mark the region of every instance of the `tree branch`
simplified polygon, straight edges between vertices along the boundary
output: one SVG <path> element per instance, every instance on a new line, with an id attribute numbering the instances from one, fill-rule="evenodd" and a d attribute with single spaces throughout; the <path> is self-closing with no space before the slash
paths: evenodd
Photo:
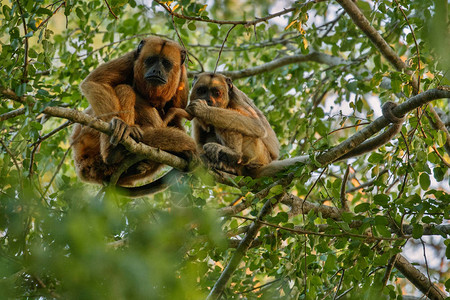
<path id="1" fill-rule="evenodd" d="M 439 300 L 444 299 L 447 297 L 444 292 L 443 292 L 437 287 L 429 281 L 427 277 L 417 269 L 402 255 L 398 254 L 395 263 L 395 267 L 415 286 L 423 293 L 432 300 L 437 299 Z"/>
<path id="2" fill-rule="evenodd" d="M 208 295 L 207 300 L 219 299 L 223 292 L 231 276 L 234 272 L 254 240 L 259 231 L 263 225 L 260 221 L 267 215 L 271 213 L 273 208 L 280 200 L 283 197 L 284 193 L 282 193 L 274 198 L 272 198 L 267 200 L 258 215 L 257 220 L 252 223 L 249 228 L 244 238 L 240 242 L 230 261 L 213 287 Z"/>
<path id="3" fill-rule="evenodd" d="M 324 153 L 317 156 L 317 161 L 323 165 L 329 164 L 355 148 L 373 135 L 381 130 L 389 124 L 389 122 L 383 115 L 375 120 L 369 125 L 357 132 L 352 136 L 337 146 L 336 146 Z M 450 89 L 448 86 L 429 90 L 418 95 L 414 96 L 392 109 L 394 116 L 401 117 L 410 111 L 415 109 L 433 100 L 450 97 Z"/>
<path id="4" fill-rule="evenodd" d="M 21 115 L 25 113 L 25 108 L 21 107 L 23 108 L 16 109 L 0 115 L 0 122 Z"/>
<path id="5" fill-rule="evenodd" d="M 347 65 L 351 63 L 351 62 L 341 58 L 327 54 L 314 51 L 306 55 L 296 55 L 283 57 L 262 65 L 254 67 L 236 71 L 224 71 L 220 72 L 220 73 L 233 79 L 237 79 L 241 78 L 248 77 L 271 71 L 285 66 L 291 64 L 299 63 L 304 62 L 311 61 L 323 64 L 335 66 L 340 64 Z"/>
<path id="6" fill-rule="evenodd" d="M 370 23 L 354 2 L 350 0 L 336 0 L 344 9 L 354 22 L 366 35 L 378 49 L 380 52 L 397 70 L 402 71 L 409 75 L 413 76 L 413 73 L 408 67 L 394 51 L 377 31 Z M 436 123 L 431 123 L 434 129 L 439 130 L 441 125 L 438 125 L 443 123 L 431 104 L 429 107 L 431 113 L 436 120 Z M 420 89 L 418 81 L 415 78 L 411 78 L 411 84 L 416 95 Z M 446 140 L 445 149 L 450 156 L 450 135 L 448 131 L 444 131 L 446 135 Z"/>
<path id="7" fill-rule="evenodd" d="M 162 2 L 157 0 L 153 0 L 160 5 L 171 15 L 178 18 L 187 20 L 218 24 L 221 25 L 229 24 L 234 25 L 239 25 L 252 26 L 262 22 L 265 22 L 273 18 L 278 17 L 284 15 L 299 9 L 298 7 L 293 7 L 288 9 L 284 9 L 284 10 L 274 14 L 269 15 L 263 18 L 256 18 L 251 21 L 244 21 L 238 20 L 240 21 L 217 20 L 209 19 L 205 17 L 196 17 L 188 16 L 177 13 L 172 10 L 169 6 Z M 319 1 L 314 1 L 314 0 L 303 4 L 304 5 L 311 3 L 315 3 Z"/>
<path id="8" fill-rule="evenodd" d="M 188 163 L 181 158 L 156 148 L 140 143 L 136 143 L 131 137 L 127 137 L 122 143 L 127 150 L 137 155 L 143 155 L 148 159 L 162 163 L 173 167 L 177 169 L 184 170 L 188 167 Z M 73 122 L 79 123 L 88 126 L 108 135 L 112 134 L 109 124 L 103 121 L 76 110 L 58 107 L 47 107 L 41 112 L 48 115 L 67 119 Z"/>
<path id="9" fill-rule="evenodd" d="M 181 158 L 159 149 L 140 143 L 136 143 L 131 137 L 127 137 L 122 143 L 127 150 L 135 154 L 144 156 L 148 159 L 168 165 L 180 170 L 185 170 L 189 167 L 188 162 Z M 73 122 L 88 126 L 108 135 L 113 134 L 108 123 L 79 111 L 71 109 L 59 107 L 46 107 L 42 112 L 43 113 L 55 117 L 65 118 Z M 22 98 L 17 96 L 14 91 L 0 87 L 0 93 L 9 99 L 23 103 L 24 103 Z"/>
<path id="10" fill-rule="evenodd" d="M 370 39 L 374 45 L 387 60 L 398 70 L 403 70 L 407 72 L 408 67 L 401 59 L 397 54 L 389 45 L 378 32 L 375 28 L 370 25 L 370 23 L 355 3 L 350 0 L 336 0 L 344 9 L 354 22 L 366 35 Z M 411 71 L 408 72 L 411 74 Z"/>
<path id="11" fill-rule="evenodd" d="M 207 298 L 209 300 L 215 299 L 219 299 L 223 292 L 229 280 L 236 269 L 249 248 L 256 237 L 256 236 L 263 225 L 260 221 L 266 216 L 272 212 L 273 208 L 284 197 L 285 193 L 283 190 L 283 192 L 274 197 L 267 200 L 261 209 L 257 217 L 257 220 L 251 224 L 244 238 L 240 242 L 230 261 L 213 287 L 210 292 Z M 284 182 L 283 187 L 285 188 L 293 181 L 294 176 L 292 173 L 283 178 Z"/>

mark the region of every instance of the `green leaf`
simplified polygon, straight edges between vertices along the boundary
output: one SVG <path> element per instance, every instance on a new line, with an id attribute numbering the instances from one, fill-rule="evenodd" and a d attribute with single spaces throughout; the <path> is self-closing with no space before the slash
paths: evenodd
<path id="1" fill-rule="evenodd" d="M 336 269 L 336 256 L 332 254 L 330 254 L 329 256 L 328 254 L 326 261 L 324 265 L 324 270 L 328 271 L 332 271 L 332 270 Z"/>
<path id="2" fill-rule="evenodd" d="M 413 224 L 413 228 L 412 233 L 413 238 L 418 239 L 422 237 L 423 233 L 423 226 L 419 224 L 415 223 L 417 224 Z"/>
<path id="3" fill-rule="evenodd" d="M 435 167 L 433 170 L 433 174 L 435 179 L 439 182 L 443 180 L 447 170 L 444 168 L 439 167 Z"/>
<path id="4" fill-rule="evenodd" d="M 18 85 L 15 90 L 15 92 L 18 97 L 22 97 L 25 93 L 26 92 L 27 84 L 25 83 L 21 83 L 23 84 Z"/>
<path id="5" fill-rule="evenodd" d="M 368 162 L 369 161 L 371 163 L 376 164 L 382 162 L 384 158 L 384 155 L 383 155 L 375 152 L 373 153 L 369 156 Z"/>
<path id="6" fill-rule="evenodd" d="M 425 190 L 428 189 L 431 183 L 430 179 L 428 174 L 424 173 L 422 173 L 419 178 L 419 181 L 421 188 Z"/>
<path id="7" fill-rule="evenodd" d="M 354 211 L 355 213 L 359 213 L 368 211 L 370 207 L 370 203 L 362 203 L 355 206 Z"/>
<path id="8" fill-rule="evenodd" d="M 387 207 L 389 206 L 388 203 L 390 199 L 388 195 L 384 194 L 378 194 L 374 196 L 374 203 L 377 205 L 384 206 L 382 207 Z"/>
<path id="9" fill-rule="evenodd" d="M 188 24 L 188 29 L 192 31 L 195 31 L 197 28 L 195 24 L 195 23 L 192 22 Z"/>
<path id="10" fill-rule="evenodd" d="M 375 225 L 375 227 L 378 233 L 384 237 L 388 237 L 387 238 L 391 237 L 391 233 L 389 229 L 390 228 L 385 225 Z"/>
<path id="11" fill-rule="evenodd" d="M 450 279 L 449 279 L 445 282 L 445 286 L 448 292 L 450 289 Z"/>
<path id="12" fill-rule="evenodd" d="M 270 198 L 275 196 L 281 194 L 284 190 L 282 185 L 276 185 L 272 187 L 269 191 L 267 198 Z"/>

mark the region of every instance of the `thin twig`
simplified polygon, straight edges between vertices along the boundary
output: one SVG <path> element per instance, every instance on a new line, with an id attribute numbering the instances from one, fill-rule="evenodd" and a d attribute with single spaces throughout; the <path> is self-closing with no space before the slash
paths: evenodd
<path id="1" fill-rule="evenodd" d="M 397 0 L 393 0 L 396 2 L 397 6 L 401 12 L 410 29 L 416 48 L 417 56 L 418 69 L 417 72 L 417 93 L 420 93 L 420 79 L 421 81 L 420 73 L 421 67 L 420 56 L 420 52 L 418 43 L 416 38 L 415 33 L 408 19 L 408 18 L 401 7 Z"/>
<path id="2" fill-rule="evenodd" d="M 27 83 L 28 81 L 27 76 L 28 78 L 28 52 L 29 50 L 27 25 L 26 22 L 22 8 L 20 2 L 20 0 L 17 0 L 17 4 L 19 9 L 20 15 L 23 25 L 25 41 L 24 50 L 24 57 L 23 74 L 22 83 Z"/>
<path id="3" fill-rule="evenodd" d="M 329 133 L 326 134 L 329 135 L 330 135 L 341 130 L 352 128 L 354 128 L 364 125 L 368 125 L 371 123 L 369 122 L 363 122 L 356 124 L 352 125 L 344 126 L 329 132 Z"/>
<path id="4" fill-rule="evenodd" d="M 317 183 L 320 179 L 323 174 L 324 174 L 325 170 L 327 170 L 327 167 L 324 167 L 322 171 L 319 176 L 314 182 L 305 196 L 303 200 L 301 210 L 304 211 L 304 205 L 308 197 L 316 185 Z"/>
<path id="5" fill-rule="evenodd" d="M 49 21 L 49 19 L 55 15 L 62 6 L 65 6 L 66 2 L 64 0 L 56 9 L 51 16 L 47 17 L 45 20 L 40 23 L 36 30 L 36 31 L 38 30 Z"/>
<path id="6" fill-rule="evenodd" d="M 439 157 L 442 163 L 446 166 L 448 167 L 446 168 L 450 168 L 450 163 L 445 160 L 445 159 L 439 152 L 435 145 L 433 145 L 432 148 L 437 156 Z"/>
<path id="7" fill-rule="evenodd" d="M 115 19 L 119 19 L 118 18 L 115 13 L 114 13 L 107 0 L 104 0 L 108 8 L 110 13 L 112 14 Z"/>
<path id="8" fill-rule="evenodd" d="M 174 17 L 187 20 L 204 22 L 209 23 L 213 23 L 222 25 L 226 24 L 251 26 L 271 19 L 277 17 L 284 15 L 294 11 L 298 9 L 297 7 L 293 7 L 265 17 L 263 18 L 257 18 L 251 21 L 235 21 L 221 20 L 205 19 L 201 17 L 193 17 L 180 14 L 173 11 L 169 6 L 162 2 L 157 0 L 153 0 L 159 4 L 170 14 Z M 311 3 L 315 3 L 318 1 L 311 1 L 302 5 L 305 5 Z"/>
<path id="9" fill-rule="evenodd" d="M 220 48 L 218 56 L 214 70 L 214 72 L 213 72 L 215 75 L 218 65 L 223 49 L 224 46 L 230 33 L 236 26 L 237 25 L 233 25 L 228 31 L 226 35 L 224 40 L 223 41 L 221 48 Z"/>
<path id="10" fill-rule="evenodd" d="M 337 287 L 336 290 L 335 294 L 333 298 L 333 300 L 337 299 L 337 296 L 340 288 L 342 284 L 343 279 L 345 274 L 345 269 L 340 269 L 342 270 L 342 274 Z"/>
<path id="11" fill-rule="evenodd" d="M 34 172 L 33 168 L 35 155 L 40 145 L 40 143 L 36 143 L 38 144 L 34 144 L 33 148 L 30 155 L 29 173 L 28 176 L 29 177 L 31 178 L 34 173 Z"/>
<path id="12" fill-rule="evenodd" d="M 279 278 L 274 280 L 261 285 L 253 288 L 251 289 L 246 290 L 238 293 L 239 294 L 243 294 L 248 293 L 267 286 L 277 282 L 281 280 L 283 278 Z"/>
<path id="13" fill-rule="evenodd" d="M 22 177 L 21 172 L 22 174 L 21 169 L 16 158 L 10 150 L 6 145 L 3 140 L 4 139 L 0 139 L 0 142 L 5 150 L 11 158 L 18 172 L 20 178 Z"/>
<path id="14" fill-rule="evenodd" d="M 349 166 L 348 164 L 343 178 L 342 181 L 340 193 L 341 206 L 342 206 L 343 211 L 349 212 L 350 211 L 349 208 L 346 198 L 346 185 L 348 180 L 350 168 L 350 164 Z"/>
<path id="15" fill-rule="evenodd" d="M 360 185 L 347 190 L 346 193 L 351 193 L 363 188 L 365 188 L 372 185 L 378 180 L 380 176 L 388 172 L 388 170 L 382 170 L 375 179 L 367 182 L 363 184 L 360 184 Z"/>
<path id="16" fill-rule="evenodd" d="M 67 156 L 70 150 L 70 148 L 68 148 L 64 154 L 63 157 L 57 167 L 45 190 L 42 196 L 43 197 L 45 197 L 46 194 L 50 188 L 54 180 L 62 167 Z"/>
<path id="17" fill-rule="evenodd" d="M 260 220 L 256 218 L 234 215 L 230 217 L 256 222 L 263 225 L 274 228 L 290 232 L 292 233 L 306 235 L 306 236 L 311 235 L 323 237 L 351 237 L 364 239 L 371 242 L 374 240 L 385 241 L 393 241 L 404 240 L 411 237 L 410 236 L 406 236 L 398 238 L 379 237 L 371 235 L 367 235 L 355 234 L 347 232 L 341 228 L 344 233 L 334 234 L 330 234 L 312 231 L 303 229 L 296 226 L 293 228 L 286 227 L 264 221 Z"/>
<path id="18" fill-rule="evenodd" d="M 397 253 L 390 258 L 390 259 L 386 267 L 385 273 L 382 282 L 382 290 L 386 286 L 396 262 L 397 258 Z"/>
<path id="19" fill-rule="evenodd" d="M 41 143 L 55 134 L 65 128 L 73 124 L 75 124 L 71 121 L 67 121 L 58 127 L 54 129 L 48 133 L 38 138 L 38 139 L 34 144 L 33 142 L 33 146 L 37 144 Z"/>
<path id="20" fill-rule="evenodd" d="M 432 285 L 432 284 L 429 272 L 428 261 L 427 263 L 426 249 L 425 244 L 422 238 L 420 238 L 421 244 L 422 244 L 423 252 L 424 259 L 426 268 L 427 275 L 430 285 Z"/>

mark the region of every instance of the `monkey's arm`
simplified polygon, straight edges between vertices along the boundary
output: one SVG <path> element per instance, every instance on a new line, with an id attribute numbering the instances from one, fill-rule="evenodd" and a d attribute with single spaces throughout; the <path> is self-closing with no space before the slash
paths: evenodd
<path id="1" fill-rule="evenodd" d="M 172 107 L 174 108 L 170 108 L 164 117 L 163 126 L 163 127 L 167 127 L 168 124 L 175 118 L 184 118 L 188 120 L 192 120 L 193 118 L 187 111 L 181 108 Z"/>
<path id="2" fill-rule="evenodd" d="M 123 56 L 103 64 L 92 71 L 80 85 L 80 89 L 89 102 L 96 116 L 106 121 L 110 120 L 117 115 L 117 112 L 124 110 L 114 89 L 117 85 L 126 83 L 131 84 L 133 77 L 134 52 L 129 52 Z"/>
<path id="3" fill-rule="evenodd" d="M 266 130 L 259 118 L 252 117 L 244 115 L 245 112 L 208 106 L 204 100 L 197 100 L 190 103 L 186 110 L 188 113 L 206 123 L 218 128 L 232 131 L 236 131 L 250 137 L 254 137 L 261 138 L 266 136 Z"/>

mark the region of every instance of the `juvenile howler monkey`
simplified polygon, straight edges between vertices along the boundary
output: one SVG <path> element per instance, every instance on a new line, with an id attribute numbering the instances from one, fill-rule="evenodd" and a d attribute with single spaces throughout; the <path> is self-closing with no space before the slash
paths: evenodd
<path id="1" fill-rule="evenodd" d="M 125 137 L 130 136 L 135 140 L 166 151 L 188 157 L 196 150 L 195 142 L 185 133 L 181 123 L 182 118 L 187 116 L 184 110 L 188 100 L 188 82 L 184 63 L 186 51 L 176 42 L 153 36 L 141 41 L 137 49 L 101 65 L 87 76 L 80 86 L 82 92 L 89 102 L 90 106 L 85 112 L 110 123 L 113 133 L 110 137 L 91 128 L 77 124 L 74 129 L 71 138 L 76 169 L 80 178 L 89 182 L 100 183 L 109 181 L 110 177 L 117 169 L 123 159 L 130 154 L 120 143 Z M 145 160 L 129 168 L 118 180 L 118 185 L 124 186 L 132 185 L 136 181 L 147 177 L 153 174 L 161 167 L 160 163 Z"/>
<path id="2" fill-rule="evenodd" d="M 245 94 L 234 86 L 229 78 L 222 75 L 210 73 L 202 73 L 195 79 L 190 98 L 190 104 L 185 110 L 194 117 L 193 125 L 195 139 L 202 155 L 212 167 L 239 175 L 247 175 L 253 177 L 274 176 L 279 172 L 297 163 L 306 162 L 309 156 L 299 156 L 278 161 L 279 149 L 279 144 L 274 132 L 261 112 Z M 354 157 L 375 149 L 387 142 L 401 129 L 405 117 L 397 117 L 393 115 L 392 110 L 396 105 L 389 101 L 383 107 L 383 115 L 393 124 L 386 132 L 366 141 L 342 157 L 338 158 L 338 160 Z"/>
<path id="3" fill-rule="evenodd" d="M 204 158 L 215 168 L 241 175 L 257 176 L 258 169 L 277 159 L 279 155 L 279 142 L 273 130 L 263 114 L 244 93 L 234 86 L 231 79 L 219 74 L 207 73 L 202 73 L 195 78 L 190 98 L 190 104 L 185 110 L 194 117 L 193 125 L 194 137 Z"/>

